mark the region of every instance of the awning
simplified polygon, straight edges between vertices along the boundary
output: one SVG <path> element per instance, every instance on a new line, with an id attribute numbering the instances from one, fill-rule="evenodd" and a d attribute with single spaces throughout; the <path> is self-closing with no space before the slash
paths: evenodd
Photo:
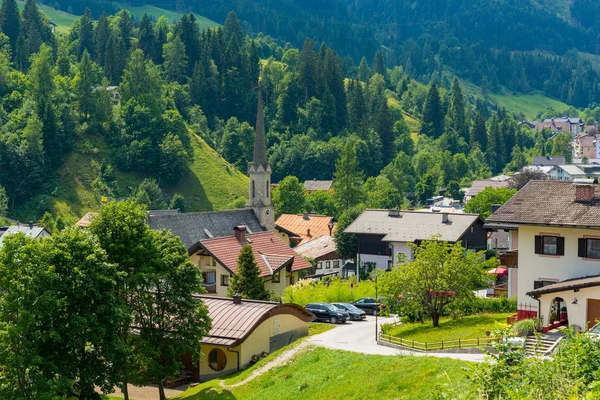
<path id="1" fill-rule="evenodd" d="M 487 271 L 487 274 L 502 275 L 508 275 L 508 269 L 506 268 L 496 267 L 498 268 L 493 268 Z"/>

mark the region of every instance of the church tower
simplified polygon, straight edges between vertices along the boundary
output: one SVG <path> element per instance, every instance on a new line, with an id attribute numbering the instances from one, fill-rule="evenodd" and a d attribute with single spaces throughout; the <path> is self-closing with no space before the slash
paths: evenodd
<path id="1" fill-rule="evenodd" d="M 270 231 L 274 230 L 275 221 L 274 218 L 274 208 L 271 199 L 271 181 L 272 165 L 267 161 L 266 150 L 266 143 L 264 127 L 263 102 L 262 95 L 262 85 L 259 79 L 258 92 L 258 99 L 256 129 L 256 133 L 254 149 L 253 161 L 248 163 L 248 170 L 250 181 L 249 200 L 248 207 L 252 208 L 261 225 L 266 229 Z"/>

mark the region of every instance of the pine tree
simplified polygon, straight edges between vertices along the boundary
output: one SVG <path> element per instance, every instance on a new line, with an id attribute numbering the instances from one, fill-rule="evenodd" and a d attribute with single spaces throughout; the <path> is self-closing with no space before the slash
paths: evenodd
<path id="1" fill-rule="evenodd" d="M 385 79 L 386 75 L 386 69 L 385 62 L 383 56 L 383 54 L 378 50 L 375 55 L 374 57 L 373 64 L 373 73 L 379 74 L 383 76 Z"/>
<path id="2" fill-rule="evenodd" d="M 194 103 L 199 105 L 208 117 L 215 117 L 218 105 L 219 91 L 218 71 L 216 66 L 206 51 L 203 52 L 200 60 L 196 65 L 192 74 L 188 88 L 191 99 Z"/>
<path id="3" fill-rule="evenodd" d="M 452 84 L 450 107 L 448 113 L 452 126 L 458 135 L 466 141 L 469 141 L 469 134 L 467 126 L 465 111 L 465 101 L 459 81 L 457 77 L 455 77 Z"/>
<path id="4" fill-rule="evenodd" d="M 27 0 L 24 7 L 22 15 L 21 31 L 27 41 L 28 47 L 28 54 L 30 55 L 38 52 L 43 41 L 43 39 L 48 37 L 48 28 L 40 16 L 40 12 L 36 4 L 35 0 Z"/>
<path id="5" fill-rule="evenodd" d="M 381 140 L 383 156 L 383 165 L 386 165 L 391 162 L 395 155 L 394 149 L 395 151 L 394 141 L 395 139 L 393 122 L 390 115 L 387 103 L 386 101 L 382 101 L 376 116 L 375 115 L 374 128 L 379 135 Z"/>
<path id="6" fill-rule="evenodd" d="M 362 87 L 362 83 L 358 79 L 354 81 L 353 80 L 348 92 L 349 98 L 348 110 L 349 112 L 349 121 L 350 129 L 357 131 L 362 123 L 365 116 L 366 112 L 365 100 Z"/>
<path id="7" fill-rule="evenodd" d="M 107 45 L 109 41 L 111 34 L 106 12 L 105 14 L 104 12 L 100 17 L 98 21 L 94 30 L 93 38 L 94 44 L 94 58 L 98 64 L 104 67 L 106 65 L 105 60 Z"/>
<path id="8" fill-rule="evenodd" d="M 421 133 L 434 138 L 439 138 L 444 132 L 444 115 L 438 89 L 435 81 L 431 86 L 429 90 L 423 113 L 421 129 Z"/>
<path id="9" fill-rule="evenodd" d="M 163 67 L 168 80 L 183 83 L 187 69 L 188 61 L 186 56 L 185 47 L 178 35 L 172 35 L 170 40 L 163 46 L 163 58 L 164 62 Z"/>
<path id="10" fill-rule="evenodd" d="M 154 27 L 154 38 L 152 56 L 153 62 L 157 65 L 163 64 L 162 54 L 162 50 L 164 45 L 168 39 L 168 33 L 169 29 L 168 26 L 168 22 L 164 16 L 161 16 L 158 20 Z"/>
<path id="11" fill-rule="evenodd" d="M 86 50 L 90 54 L 94 54 L 93 18 L 90 9 L 86 8 L 84 15 L 80 19 L 79 31 L 79 35 L 78 60 L 80 60 Z"/>
<path id="12" fill-rule="evenodd" d="M 486 154 L 486 157 L 488 161 L 488 165 L 493 174 L 499 173 L 503 167 L 502 160 L 504 160 L 504 156 L 503 152 L 504 146 L 501 139 L 501 133 L 499 119 L 497 114 L 494 114 L 490 125 L 489 136 Z"/>
<path id="13" fill-rule="evenodd" d="M 111 32 L 106 46 L 104 67 L 105 73 L 110 82 L 115 84 L 119 82 L 125 66 L 126 60 L 126 54 L 125 45 L 122 39 L 117 35 L 119 33 Z"/>
<path id="14" fill-rule="evenodd" d="M 363 174 L 359 169 L 355 147 L 350 142 L 343 147 L 340 157 L 336 164 L 336 170 L 334 176 L 334 198 L 339 210 L 343 212 L 351 207 L 361 203 L 364 196 L 363 185 Z"/>
<path id="15" fill-rule="evenodd" d="M 228 15 L 223 26 L 224 43 L 229 44 L 232 40 L 236 42 L 237 46 L 242 47 L 244 37 L 242 28 L 239 20 L 235 12 L 231 11 Z"/>
<path id="16" fill-rule="evenodd" d="M 471 148 L 477 145 L 483 152 L 487 152 L 488 137 L 485 119 L 480 108 L 477 112 L 473 125 L 471 129 L 470 138 L 470 142 Z"/>
<path id="17" fill-rule="evenodd" d="M 152 54 L 153 47 L 154 41 L 154 33 L 152 23 L 150 19 L 145 12 L 139 25 L 138 36 L 138 46 L 144 53 L 149 58 Z"/>
<path id="18" fill-rule="evenodd" d="M 13 58 L 15 58 L 17 45 L 17 41 L 21 32 L 21 19 L 16 0 L 3 0 L 0 9 L 0 31 L 8 36 L 10 45 L 13 53 Z"/>
<path id="19" fill-rule="evenodd" d="M 334 97 L 335 103 L 336 114 L 335 126 L 333 134 L 336 134 L 346 126 L 348 112 L 345 87 L 345 80 L 342 62 L 340 57 L 331 49 L 327 49 L 325 53 L 323 76 L 330 93 Z"/>
<path id="20" fill-rule="evenodd" d="M 199 29 L 193 14 L 185 14 L 176 27 L 176 32 L 179 36 L 185 47 L 185 53 L 189 62 L 186 70 L 191 74 L 196 63 L 200 58 L 200 36 Z"/>
<path id="21" fill-rule="evenodd" d="M 125 54 L 129 54 L 130 49 L 133 30 L 133 23 L 132 19 L 131 14 L 128 10 L 122 10 L 116 14 L 117 20 L 117 25 L 120 35 L 120 37 L 123 41 L 124 46 L 125 50 Z"/>
<path id="22" fill-rule="evenodd" d="M 318 75 L 317 56 L 314 42 L 310 39 L 306 39 L 299 56 L 297 69 L 299 76 L 299 83 L 302 93 L 303 104 L 305 104 L 313 97 L 317 96 L 317 85 Z"/>
<path id="23" fill-rule="evenodd" d="M 268 300 L 270 296 L 264 285 L 264 280 L 259 276 L 260 271 L 250 245 L 246 245 L 242 249 L 238 258 L 236 272 L 231 277 L 230 285 L 228 287 L 228 296 L 239 295 L 244 298 L 258 300 Z"/>
<path id="24" fill-rule="evenodd" d="M 358 79 L 362 82 L 367 82 L 370 78 L 370 72 L 368 63 L 365 57 L 363 57 L 359 65 L 358 70 Z"/>
<path id="25" fill-rule="evenodd" d="M 94 64 L 87 50 L 85 50 L 81 58 L 78 68 L 78 72 L 74 80 L 75 84 L 75 94 L 78 103 L 81 116 L 86 120 L 93 111 L 94 105 L 94 89 L 99 87 L 100 81 L 100 74 L 97 69 L 97 65 Z"/>

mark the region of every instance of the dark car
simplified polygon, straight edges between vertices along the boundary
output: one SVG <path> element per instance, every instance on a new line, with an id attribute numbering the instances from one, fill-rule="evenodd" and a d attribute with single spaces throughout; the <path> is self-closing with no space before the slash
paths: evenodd
<path id="1" fill-rule="evenodd" d="M 330 304 L 324 303 L 312 303 L 305 306 L 305 309 L 309 311 L 314 314 L 317 320 L 327 321 L 333 324 L 340 323 L 345 323 L 349 316 L 348 313 L 337 308 Z"/>
<path id="2" fill-rule="evenodd" d="M 333 303 L 331 304 L 343 311 L 347 312 L 349 316 L 349 320 L 355 320 L 357 321 L 366 319 L 366 315 L 365 311 L 362 310 L 352 304 L 348 303 Z"/>
<path id="3" fill-rule="evenodd" d="M 378 315 L 386 306 L 377 300 L 373 298 L 362 298 L 352 303 L 352 304 L 358 308 L 362 309 L 364 311 L 368 314 L 374 315 Z"/>

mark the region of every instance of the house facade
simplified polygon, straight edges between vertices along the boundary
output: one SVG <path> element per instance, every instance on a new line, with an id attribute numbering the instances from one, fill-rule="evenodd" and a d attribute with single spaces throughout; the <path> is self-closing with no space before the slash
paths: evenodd
<path id="1" fill-rule="evenodd" d="M 359 268 L 370 264 L 381 270 L 390 270 L 398 261 L 414 259 L 410 244 L 417 244 L 424 240 L 428 240 L 435 236 L 441 241 L 445 241 L 453 243 L 459 242 L 467 249 L 475 251 L 486 250 L 487 244 L 487 233 L 483 226 L 483 222 L 478 215 L 453 213 L 388 210 L 379 210 L 367 209 L 355 221 L 346 228 L 344 232 L 356 234 L 358 242 L 358 256 Z"/>
<path id="2" fill-rule="evenodd" d="M 354 271 L 344 267 L 354 260 L 346 259 L 338 254 L 335 239 L 331 236 L 322 236 L 318 238 L 295 247 L 293 248 L 299 255 L 308 260 L 312 260 L 314 267 L 313 274 L 307 277 L 318 279 L 328 276 L 338 276 L 343 278 L 347 278 L 355 273 Z"/>
<path id="3" fill-rule="evenodd" d="M 308 334 L 308 323 L 314 320 L 314 315 L 297 305 L 242 299 L 238 297 L 228 298 L 205 296 L 195 296 L 201 299 L 207 307 L 212 326 L 209 335 L 203 338 L 201 344 L 202 355 L 198 363 L 192 363 L 191 357 L 187 356 L 182 357 L 185 370 L 189 371 L 194 380 L 206 381 L 212 379 L 239 371 L 248 366 L 255 355 L 259 356 L 263 352 L 271 353 L 288 344 Z"/>
<path id="4" fill-rule="evenodd" d="M 591 180 L 576 180 L 575 182 L 563 181 L 531 181 L 512 198 L 486 220 L 487 227 L 511 229 L 514 249 L 517 255 L 518 281 L 518 319 L 540 317 L 545 328 L 557 323 L 568 323 L 583 329 L 591 322 L 600 317 L 600 279 L 596 281 L 593 277 L 600 274 L 600 187 Z"/>

